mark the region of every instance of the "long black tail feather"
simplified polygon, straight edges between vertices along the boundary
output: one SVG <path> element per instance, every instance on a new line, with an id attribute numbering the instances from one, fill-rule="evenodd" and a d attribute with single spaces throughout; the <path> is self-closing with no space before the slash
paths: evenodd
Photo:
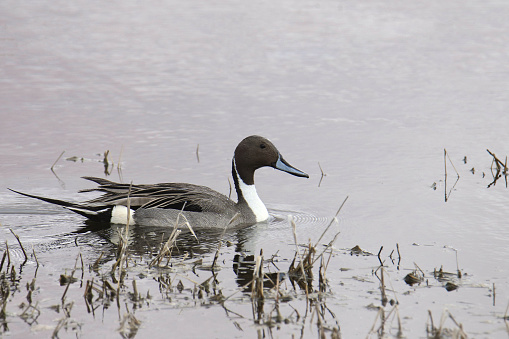
<path id="1" fill-rule="evenodd" d="M 61 206 L 69 210 L 93 220 L 102 221 L 108 221 L 111 217 L 111 209 L 105 206 L 95 205 L 88 205 L 76 203 L 45 197 L 25 193 L 8 188 L 11 191 L 24 196 L 36 199 L 47 202 L 53 204 Z"/>

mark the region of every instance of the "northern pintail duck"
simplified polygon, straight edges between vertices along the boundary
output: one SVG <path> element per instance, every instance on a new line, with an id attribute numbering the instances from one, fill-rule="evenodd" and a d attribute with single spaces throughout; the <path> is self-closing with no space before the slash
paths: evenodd
<path id="1" fill-rule="evenodd" d="M 129 202 L 129 218 L 131 224 L 147 226 L 174 226 L 180 214 L 193 226 L 204 227 L 235 227 L 241 225 L 248 225 L 265 221 L 270 217 L 267 209 L 259 197 L 254 184 L 254 172 L 261 167 L 271 167 L 299 177 L 309 177 L 307 174 L 295 168 L 285 161 L 275 146 L 267 139 L 260 136 L 249 136 L 240 142 L 235 150 L 232 162 L 232 174 L 238 199 L 236 203 L 224 195 L 204 186 L 185 183 L 163 183 L 148 185 L 133 185 L 113 182 L 105 179 L 92 177 L 83 177 L 99 184 L 97 188 L 81 190 L 80 192 L 89 192 L 96 191 L 104 193 L 100 197 L 79 203 L 70 202 L 28 194 L 12 190 L 17 193 L 61 206 L 95 221 L 108 222 L 115 224 L 126 224 L 128 211 L 127 207 Z"/>

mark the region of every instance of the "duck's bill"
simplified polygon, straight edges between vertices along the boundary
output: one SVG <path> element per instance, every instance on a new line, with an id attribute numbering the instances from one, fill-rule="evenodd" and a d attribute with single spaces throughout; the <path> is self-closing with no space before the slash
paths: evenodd
<path id="1" fill-rule="evenodd" d="M 292 166 L 287 162 L 284 159 L 280 154 L 278 158 L 278 159 L 273 165 L 273 167 L 277 169 L 288 173 L 299 177 L 304 177 L 309 178 L 309 175 L 303 172 Z"/>

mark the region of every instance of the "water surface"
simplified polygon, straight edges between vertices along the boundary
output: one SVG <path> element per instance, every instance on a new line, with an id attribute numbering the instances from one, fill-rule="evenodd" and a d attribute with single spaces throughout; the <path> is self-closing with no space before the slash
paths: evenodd
<path id="1" fill-rule="evenodd" d="M 233 266 L 235 255 L 244 252 L 258 254 L 262 248 L 266 260 L 275 254 L 280 271 L 287 271 L 295 251 L 292 230 L 285 220 L 288 214 L 296 215 L 298 242 L 316 241 L 346 196 L 350 196 L 332 229 L 321 242 L 325 244 L 340 231 L 327 272 L 329 287 L 326 304 L 336 315 L 342 337 L 366 337 L 376 320 L 379 305 L 388 314 L 393 306 L 381 304 L 378 278 L 373 273 L 379 265 L 377 252 L 385 262 L 388 296 L 397 301 L 404 337 L 425 337 L 429 309 L 437 323 L 446 308 L 472 338 L 508 336 L 503 317 L 509 300 L 507 188 L 502 180 L 492 187 L 490 150 L 503 160 L 509 152 L 507 144 L 509 69 L 509 5 L 495 1 L 430 1 L 421 4 L 375 1 L 221 2 L 186 1 L 114 2 L 55 2 L 44 4 L 3 1 L 0 6 L 0 235 L 8 242 L 18 266 L 24 259 L 10 228 L 42 265 L 36 271 L 33 257 L 22 268 L 20 287 L 37 275 L 34 299 L 42 313 L 34 324 L 22 320 L 18 305 L 26 301 L 24 289 L 10 297 L 7 307 L 8 332 L 14 337 L 51 334 L 61 316 L 49 307 L 60 304 L 64 288 L 58 282 L 59 274 L 70 274 L 80 253 L 87 268 L 104 252 L 98 273 L 85 269 L 78 283 L 71 284 L 65 300 L 74 303 L 66 335 L 116 335 L 127 310 L 141 322 L 136 335 L 158 337 L 170 329 L 182 337 L 202 336 L 204 327 L 210 337 L 244 337 L 269 332 L 269 327 L 255 324 L 249 296 L 240 292 Z M 158 233 L 145 236 L 134 230 L 133 259 L 127 281 L 136 280 L 138 291 L 153 296 L 140 305 L 128 298 L 131 285 L 124 288 L 122 309 L 114 305 L 94 315 L 88 312 L 83 301 L 84 285 L 92 278 L 98 280 L 110 270 L 116 249 L 115 230 L 89 230 L 81 217 L 59 208 L 12 194 L 7 188 L 71 200 L 84 199 L 76 190 L 93 187 L 80 176 L 104 176 L 103 153 L 107 150 L 114 165 L 108 179 L 142 184 L 168 181 L 201 183 L 228 195 L 231 157 L 238 142 L 251 133 L 269 137 L 291 164 L 311 175 L 309 181 L 268 169 L 257 171 L 257 191 L 278 220 L 243 232 L 225 234 L 218 288 L 225 295 L 236 294 L 223 305 L 236 313 L 226 312 L 210 295 L 194 299 L 193 286 L 209 278 L 211 272 L 203 271 L 149 269 L 150 251 L 157 249 Z M 273 336 L 316 336 L 316 324 L 296 319 L 292 306 L 304 315 L 307 298 L 297 289 L 281 311 L 291 322 L 271 328 Z M 199 245 L 183 236 L 182 247 L 190 246 L 197 257 L 175 260 L 212 262 L 218 238 L 206 233 Z M 448 272 L 463 271 L 462 279 L 452 279 L 460 288 L 449 293 L 432 273 L 441 267 Z M 428 284 L 410 287 L 402 279 L 415 268 L 414 263 L 424 271 Z M 184 282 L 184 291 L 162 291 L 156 277 L 163 275 Z M 445 203 L 444 196 L 458 177 L 449 162 L 447 188 L 444 181 L 444 147 L 461 178 Z M 374 256 L 351 256 L 348 250 L 357 245 Z M 399 245 L 401 260 L 393 263 L 388 256 Z M 385 329 L 384 336 L 396 335 L 394 322 Z M 49 171 L 63 150 L 65 155 Z M 450 321 L 444 327 L 457 328 Z M 76 155 L 77 162 L 65 160 Z M 197 317 L 203 326 L 195 326 Z"/>

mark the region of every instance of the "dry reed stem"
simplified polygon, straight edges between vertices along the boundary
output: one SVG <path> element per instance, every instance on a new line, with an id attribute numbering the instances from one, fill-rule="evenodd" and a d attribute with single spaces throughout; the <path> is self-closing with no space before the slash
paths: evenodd
<path id="1" fill-rule="evenodd" d="M 455 167 L 448 153 L 444 147 L 444 168 L 445 172 L 444 177 L 444 190 L 445 202 L 447 202 L 453 190 L 458 182 L 460 177 L 458 172 Z M 447 193 L 447 159 L 449 159 L 450 164 L 451 164 L 455 171 L 457 175 L 457 179 L 452 187 L 449 191 L 449 193 Z"/>
<path id="2" fill-rule="evenodd" d="M 380 266 L 380 270 L 381 274 L 380 281 L 381 301 L 381 302 L 384 307 L 387 303 L 388 299 L 386 293 L 385 283 L 384 272 L 384 267 L 382 266 Z"/>
<path id="3" fill-rule="evenodd" d="M 35 252 L 34 248 L 32 246 L 32 253 L 34 257 L 36 263 L 36 267 L 39 268 L 39 264 L 38 259 Z"/>
<path id="4" fill-rule="evenodd" d="M 171 254 L 173 246 L 176 242 L 176 240 L 181 231 L 179 228 L 181 225 L 179 224 L 181 216 L 185 220 L 183 224 L 187 226 L 190 231 L 197 241 L 200 242 L 196 235 L 192 227 L 183 213 L 185 207 L 185 203 L 178 215 L 172 231 L 166 243 L 161 247 L 160 251 L 157 256 L 153 259 L 149 265 L 150 268 L 156 264 L 156 262 L 159 266 L 164 256 L 169 255 L 168 262 L 171 258 Z"/>
<path id="5" fill-rule="evenodd" d="M 378 259 L 380 263 L 380 266 L 383 266 L 383 261 L 381 259 L 380 255 L 383 249 L 383 246 L 381 246 L 379 251 L 377 255 Z"/>
<path id="6" fill-rule="evenodd" d="M 493 157 L 490 169 L 492 175 L 494 179 L 488 186 L 488 188 L 496 184 L 496 183 L 501 176 L 504 175 L 506 187 L 508 186 L 508 182 L 507 178 L 508 172 L 507 161 L 507 157 L 506 155 L 505 162 L 503 162 L 497 158 L 495 154 L 491 152 L 487 149 L 487 152 Z M 496 166 L 496 172 L 494 175 L 493 170 L 493 166 L 494 162 Z M 500 174 L 500 173 L 502 169 L 502 174 Z"/>
<path id="7" fill-rule="evenodd" d="M 51 171 L 54 172 L 54 167 L 56 164 L 61 158 L 65 152 L 65 150 L 61 152 L 61 153 L 55 161 L 50 168 Z"/>
<path id="8" fill-rule="evenodd" d="M 493 158 L 497 166 L 497 169 L 505 168 L 504 169 L 503 173 L 507 173 L 508 172 L 507 161 L 507 156 L 505 163 L 504 163 L 496 157 L 497 156 L 488 149 L 487 150 L 487 151 Z"/>
<path id="9" fill-rule="evenodd" d="M 252 291 L 251 297 L 254 299 L 262 299 L 264 298 L 263 289 L 263 256 L 261 252 L 256 258 L 253 278 Z"/>
<path id="10" fill-rule="evenodd" d="M 150 262 L 149 267 L 149 268 L 155 266 L 155 265 L 159 266 L 162 260 L 165 256 L 169 255 L 170 257 L 168 260 L 171 258 L 171 254 L 174 243 L 175 243 L 178 236 L 181 232 L 181 230 L 177 228 L 177 225 L 175 225 L 168 239 L 164 245 L 161 248 L 157 256 Z"/>
<path id="11" fill-rule="evenodd" d="M 321 183 L 323 179 L 327 174 L 325 174 L 320 164 L 320 162 L 318 162 L 318 165 L 321 172 L 321 177 L 319 181 L 318 186 L 319 188 L 321 185 Z"/>
<path id="12" fill-rule="evenodd" d="M 14 233 L 15 232 L 11 229 L 9 229 L 12 234 L 14 235 L 17 240 L 19 245 L 20 245 L 22 251 L 25 258 L 24 262 L 20 265 L 24 265 L 28 259 L 28 257 L 24 248 L 18 235 Z"/>
<path id="13" fill-rule="evenodd" d="M 316 243 L 313 247 L 314 248 L 318 247 L 319 243 L 325 234 L 327 232 L 334 222 L 338 222 L 337 217 L 342 209 L 344 205 L 349 197 L 350 196 L 347 196 L 342 203 L 334 216 L 327 227 L 321 235 Z M 316 256 L 312 262 L 312 265 L 314 265 L 318 259 L 322 257 L 325 252 L 330 248 L 331 248 L 336 241 L 340 233 L 340 231 L 338 231 L 330 242 L 328 243 L 320 254 Z"/>
<path id="14" fill-rule="evenodd" d="M 118 266 L 119 269 L 119 277 L 118 281 L 117 290 L 121 289 L 119 288 L 122 281 L 124 264 L 125 264 L 127 268 L 127 252 L 129 235 L 130 217 L 130 197 L 132 186 L 132 181 L 131 181 L 128 192 L 127 197 L 127 204 L 126 209 L 127 207 L 126 225 L 124 233 L 117 229 L 119 235 L 118 256 L 117 261 L 113 264 L 111 272 L 113 273 Z M 118 298 L 117 301 L 118 304 Z"/>
<path id="15" fill-rule="evenodd" d="M 64 305 L 63 304 L 62 310 L 64 314 L 64 315 L 59 321 L 54 330 L 52 334 L 52 338 L 58 338 L 58 333 L 62 327 L 63 328 L 68 322 L 70 317 L 70 313 L 74 304 L 74 300 L 68 304 Z"/>
<path id="16" fill-rule="evenodd" d="M 121 148 L 117 165 L 117 171 L 119 178 L 120 182 L 123 183 L 123 179 L 122 168 L 121 161 L 124 149 L 124 145 L 121 145 Z"/>
<path id="17" fill-rule="evenodd" d="M 199 242 L 199 240 L 196 235 L 192 227 L 183 213 L 183 209 L 182 209 L 180 213 L 178 214 L 177 219 L 177 226 L 178 224 L 179 218 L 180 216 L 185 220 L 184 225 L 186 225 L 189 230 L 196 240 Z M 184 206 L 183 208 L 185 207 L 185 204 Z"/>
<path id="18" fill-rule="evenodd" d="M 8 261 L 7 268 L 9 268 L 11 263 L 10 254 L 10 252 L 7 240 L 5 241 L 7 256 Z"/>
<path id="19" fill-rule="evenodd" d="M 69 278 L 65 289 L 61 298 L 62 303 L 64 302 L 66 294 L 68 290 L 71 283 L 73 282 L 74 274 L 77 268 L 78 259 L 81 255 L 81 252 L 76 258 L 74 267 L 71 273 L 71 274 L 70 278 Z"/>
<path id="20" fill-rule="evenodd" d="M 397 304 L 395 304 L 386 315 L 384 308 L 381 306 L 378 307 L 378 311 L 373 324 L 371 328 L 366 337 L 369 338 L 371 334 L 376 333 L 380 339 L 386 337 L 385 333 L 387 325 L 389 325 L 389 331 L 392 326 L 388 321 L 390 320 L 392 321 L 397 320 L 398 324 L 398 332 L 396 336 L 398 338 L 403 337 L 402 331 L 401 320 L 399 313 L 399 309 Z M 380 319 L 380 324 L 375 331 L 375 328 L 378 322 L 378 319 Z"/>
<path id="21" fill-rule="evenodd" d="M 348 198 L 348 196 L 346 196 L 346 197 L 338 209 L 335 215 L 332 219 L 327 227 L 321 235 L 314 246 L 316 248 L 319 244 L 319 243 L 325 234 L 327 232 L 334 222 L 338 222 L 337 220 L 337 216 L 338 216 L 341 210 L 346 202 Z"/>
<path id="22" fill-rule="evenodd" d="M 447 174 L 447 168 L 445 158 L 446 157 L 448 158 L 450 163 L 454 169 L 456 173 L 458 178 L 460 177 L 458 172 L 455 167 L 450 157 L 449 156 L 449 155 L 445 148 L 444 149 L 444 158 L 445 164 L 444 162 L 446 174 Z"/>
<path id="23" fill-rule="evenodd" d="M 292 227 L 293 234 L 294 238 L 294 242 L 296 249 L 296 253 L 299 258 L 299 264 L 303 278 L 307 277 L 306 276 L 304 267 L 303 263 L 303 259 L 299 250 L 297 238 L 296 229 L 296 224 L 293 218 L 293 216 L 289 216 L 289 221 Z"/>
<path id="24" fill-rule="evenodd" d="M 112 161 L 111 166 L 111 170 L 109 170 L 110 164 L 109 159 L 108 161 L 108 156 L 110 152 L 111 151 L 107 150 L 104 153 L 104 157 L 102 163 L 103 161 L 104 169 L 104 173 L 106 176 L 110 175 L 112 170 L 113 170 L 114 164 Z"/>
<path id="25" fill-rule="evenodd" d="M 97 272 L 99 268 L 99 263 L 102 258 L 104 254 L 104 251 L 101 251 L 101 252 L 98 258 L 97 258 L 92 266 L 92 270 L 94 270 L 94 272 Z"/>
<path id="26" fill-rule="evenodd" d="M 215 253 L 211 268 L 211 270 L 214 270 L 215 265 L 217 261 L 219 255 L 220 249 L 222 246 L 223 239 L 227 228 L 233 223 L 240 217 L 240 213 L 238 211 L 229 221 L 224 227 L 220 238 L 219 240 L 217 249 Z"/>
<path id="27" fill-rule="evenodd" d="M 7 256 L 7 249 L 6 249 L 3 254 L 2 259 L 0 263 L 0 272 L 2 271 L 4 263 L 5 263 L 5 259 Z M 7 265 L 8 268 L 11 265 Z"/>
<path id="28" fill-rule="evenodd" d="M 378 312 L 377 313 L 374 321 L 371 328 L 366 337 L 367 338 L 369 338 L 370 334 L 375 333 L 375 327 L 377 323 L 379 318 L 380 318 L 381 322 L 383 318 L 383 312 L 384 314 L 383 308 L 379 306 L 378 308 Z"/>
<path id="29" fill-rule="evenodd" d="M 431 334 L 433 338 L 442 338 L 442 332 L 445 330 L 444 326 L 445 322 L 448 318 L 451 319 L 456 326 L 458 330 L 454 335 L 455 338 L 462 339 L 466 339 L 467 335 L 464 331 L 461 323 L 458 323 L 451 313 L 446 309 L 442 313 L 440 323 L 438 328 L 435 327 L 433 320 L 432 314 L 430 310 L 428 310 L 428 313 L 431 324 L 431 328 L 426 329 Z"/>

